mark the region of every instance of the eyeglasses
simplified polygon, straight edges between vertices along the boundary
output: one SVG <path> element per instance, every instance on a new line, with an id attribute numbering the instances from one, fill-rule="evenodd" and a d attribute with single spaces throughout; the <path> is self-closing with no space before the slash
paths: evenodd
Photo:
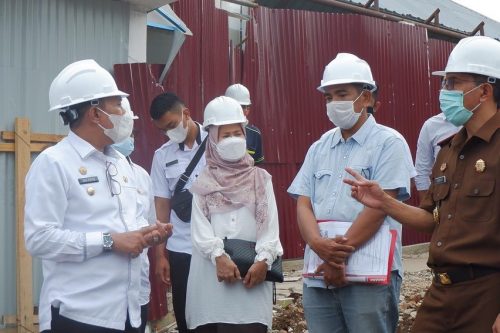
<path id="1" fill-rule="evenodd" d="M 441 88 L 443 89 L 450 90 L 454 90 L 455 86 L 455 84 L 465 83 L 466 82 L 479 83 L 475 80 L 470 80 L 462 79 L 454 77 L 447 78 L 449 79 L 443 78 L 443 79 L 441 83 Z"/>
<path id="2" fill-rule="evenodd" d="M 120 184 L 114 177 L 118 175 L 118 171 L 116 167 L 112 162 L 106 161 L 106 177 L 109 189 L 112 197 L 116 195 L 120 195 L 121 193 L 121 186 Z"/>

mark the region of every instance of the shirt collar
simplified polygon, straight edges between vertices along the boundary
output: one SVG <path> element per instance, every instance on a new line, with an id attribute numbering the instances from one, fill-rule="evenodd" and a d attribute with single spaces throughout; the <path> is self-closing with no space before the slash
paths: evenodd
<path id="1" fill-rule="evenodd" d="M 195 142 L 196 140 L 197 145 L 200 145 L 202 140 L 202 126 L 197 122 L 194 123 L 198 126 L 198 131 L 197 136 Z M 185 147 L 184 142 L 178 144 L 179 149 L 183 151 L 185 150 Z"/>
<path id="2" fill-rule="evenodd" d="M 500 111 L 497 111 L 495 115 L 488 120 L 473 136 L 481 139 L 486 142 L 490 142 L 491 138 L 500 127 Z M 452 140 L 451 145 L 455 146 L 459 145 L 467 140 L 467 132 L 464 126 L 455 136 Z"/>
<path id="3" fill-rule="evenodd" d="M 377 124 L 374 117 L 369 114 L 367 119 L 364 123 L 358 130 L 358 131 L 350 137 L 360 145 L 363 145 L 372 129 Z M 344 141 L 341 134 L 341 129 L 335 131 L 332 140 L 331 148 L 333 148 L 340 143 Z"/>
<path id="4" fill-rule="evenodd" d="M 76 134 L 70 130 L 68 134 L 67 138 L 72 147 L 75 149 L 82 159 L 85 159 L 94 154 L 101 154 L 115 158 L 119 158 L 120 156 L 114 148 L 110 145 L 105 147 L 103 153 L 98 150 L 88 142 L 80 137 Z"/>

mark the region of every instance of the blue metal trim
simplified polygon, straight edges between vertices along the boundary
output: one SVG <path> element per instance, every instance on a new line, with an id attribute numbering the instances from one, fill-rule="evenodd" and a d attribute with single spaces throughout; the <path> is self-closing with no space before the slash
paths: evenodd
<path id="1" fill-rule="evenodd" d="M 165 12 L 160 8 L 156 8 L 155 11 L 172 24 L 179 30 L 184 33 L 186 33 L 186 31 L 181 25 L 181 24 L 171 17 Z"/>
<path id="2" fill-rule="evenodd" d="M 147 25 L 148 27 L 152 27 L 157 28 L 164 30 L 173 31 L 178 30 L 175 27 L 167 26 L 152 22 L 148 22 Z"/>

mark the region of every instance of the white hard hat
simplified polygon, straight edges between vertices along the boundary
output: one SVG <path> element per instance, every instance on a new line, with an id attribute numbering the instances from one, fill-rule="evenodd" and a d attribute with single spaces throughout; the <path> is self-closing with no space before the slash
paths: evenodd
<path id="1" fill-rule="evenodd" d="M 128 94 L 118 90 L 116 83 L 110 73 L 100 66 L 94 60 L 90 59 L 75 62 L 69 65 L 62 70 L 53 81 L 50 87 L 49 93 L 50 111 L 64 109 L 70 106 L 97 99 L 114 96 L 128 97 Z"/>
<path id="2" fill-rule="evenodd" d="M 371 90 L 376 89 L 376 84 L 373 79 L 370 67 L 367 62 L 352 54 L 346 53 L 339 53 L 325 68 L 321 82 L 321 84 L 317 89 L 322 92 L 325 92 L 324 88 L 329 86 L 341 84 L 354 83 L 360 83 L 367 84 Z"/>
<path id="3" fill-rule="evenodd" d="M 484 36 L 473 36 L 462 39 L 453 49 L 449 57 L 445 70 L 441 71 L 436 71 L 431 74 L 436 75 L 443 76 L 447 73 L 464 73 L 477 74 L 500 79 L 500 42 L 499 42 L 492 38 Z"/>
<path id="4" fill-rule="evenodd" d="M 250 95 L 249 91 L 244 85 L 240 84 L 233 84 L 226 89 L 225 96 L 230 97 L 234 99 L 241 105 L 246 106 L 251 105 Z"/>
<path id="5" fill-rule="evenodd" d="M 228 124 L 232 124 L 241 123 L 244 127 L 248 122 L 243 112 L 241 105 L 237 101 L 232 98 L 225 96 L 221 96 L 216 98 L 209 102 L 205 108 L 204 113 L 204 117 L 203 128 L 206 129 L 212 125 L 219 126 Z"/>
<path id="6" fill-rule="evenodd" d="M 123 97 L 121 101 L 121 105 L 125 112 L 130 114 L 131 115 L 133 119 L 138 119 L 140 118 L 136 115 L 134 113 L 131 108 L 130 102 L 129 102 L 128 98 L 124 97 Z"/>

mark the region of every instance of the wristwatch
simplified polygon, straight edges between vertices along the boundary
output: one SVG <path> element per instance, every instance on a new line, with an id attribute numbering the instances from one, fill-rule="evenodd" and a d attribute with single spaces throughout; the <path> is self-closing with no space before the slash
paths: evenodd
<path id="1" fill-rule="evenodd" d="M 103 236 L 103 250 L 107 252 L 108 251 L 112 251 L 112 249 L 114 242 L 112 237 L 110 233 L 103 233 L 102 238 Z"/>

